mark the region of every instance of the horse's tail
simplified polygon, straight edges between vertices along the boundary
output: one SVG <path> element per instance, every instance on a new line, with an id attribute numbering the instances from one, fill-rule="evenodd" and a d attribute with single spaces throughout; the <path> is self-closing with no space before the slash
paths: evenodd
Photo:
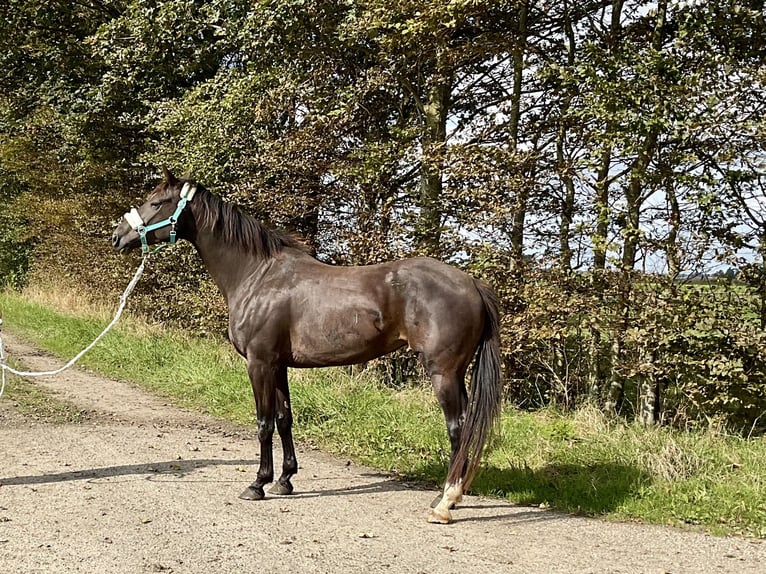
<path id="1" fill-rule="evenodd" d="M 467 490 L 475 476 L 478 469 L 485 446 L 499 417 L 502 399 L 502 386 L 500 360 L 500 336 L 498 300 L 491 288 L 479 281 L 474 281 L 484 306 L 484 326 L 482 336 L 479 342 L 471 378 L 470 400 L 466 413 L 457 454 L 446 479 L 449 484 L 457 484 L 462 476 L 462 491 Z"/>

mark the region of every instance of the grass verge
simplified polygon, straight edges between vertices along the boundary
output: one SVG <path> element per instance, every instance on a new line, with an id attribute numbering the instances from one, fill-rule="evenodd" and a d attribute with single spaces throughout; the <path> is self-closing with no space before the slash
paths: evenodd
<path id="1" fill-rule="evenodd" d="M 504 498 L 509 501 L 618 520 L 638 520 L 652 523 L 699 526 L 715 534 L 739 534 L 766 537 L 766 440 L 758 438 L 746 440 L 714 433 L 682 433 L 664 429 L 646 429 L 605 419 L 597 410 L 583 409 L 570 416 L 552 412 L 522 413 L 506 408 L 501 421 L 502 431 L 471 491 Z M 437 485 L 447 472 L 448 444 L 442 416 L 428 388 L 391 391 L 365 375 L 351 377 L 339 369 L 290 371 L 296 438 L 358 462 Z M 225 341 L 194 338 L 185 333 L 148 327 L 133 319 L 114 330 L 81 363 L 100 373 L 136 383 L 179 404 L 244 424 L 254 423 L 252 400 L 243 363 Z M 1 293 L 0 298 L 7 329 L 64 358 L 71 357 L 99 333 L 108 319 L 58 312 L 13 293 Z"/>
<path id="2" fill-rule="evenodd" d="M 88 413 L 69 403 L 53 396 L 51 392 L 18 377 L 11 375 L 8 379 L 8 383 L 0 403 L 0 425 L 4 422 L 8 412 L 13 409 L 27 419 L 52 424 L 80 423 L 88 420 Z"/>

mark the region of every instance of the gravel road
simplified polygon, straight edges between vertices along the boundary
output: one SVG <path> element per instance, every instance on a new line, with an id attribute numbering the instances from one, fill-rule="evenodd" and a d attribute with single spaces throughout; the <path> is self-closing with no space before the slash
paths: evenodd
<path id="1" fill-rule="evenodd" d="M 77 370 L 52 378 L 33 382 L 87 413 L 75 422 L 53 423 L 24 413 L 8 398 L 0 399 L 0 572 L 177 573 L 307 573 L 311 572 L 514 573 L 766 573 L 766 542 L 737 538 L 718 538 L 677 529 L 594 520 L 468 496 L 455 514 L 455 523 L 446 527 L 426 523 L 427 506 L 436 494 L 309 448 L 299 448 L 300 471 L 295 479 L 296 495 L 255 502 L 240 501 L 237 494 L 254 478 L 257 441 L 250 430 L 179 409 L 132 386 Z M 30 369 L 43 370 L 57 367 L 60 363 L 3 332 L 8 354 Z"/>

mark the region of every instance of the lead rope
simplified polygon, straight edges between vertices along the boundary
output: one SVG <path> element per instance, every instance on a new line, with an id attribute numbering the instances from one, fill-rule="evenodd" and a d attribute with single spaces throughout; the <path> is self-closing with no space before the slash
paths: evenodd
<path id="1" fill-rule="evenodd" d="M 133 278 L 129 283 L 120 298 L 120 303 L 113 319 L 100 334 L 96 337 L 94 341 L 87 346 L 62 367 L 57 370 L 36 372 L 30 371 L 21 371 L 11 368 L 6 362 L 6 356 L 4 351 L 2 337 L 0 337 L 0 398 L 2 398 L 6 384 L 6 371 L 18 376 L 27 377 L 39 377 L 56 375 L 70 368 L 98 343 L 114 326 L 121 316 L 127 303 L 127 299 L 134 289 L 144 271 L 145 265 L 151 254 L 145 254 Z"/>

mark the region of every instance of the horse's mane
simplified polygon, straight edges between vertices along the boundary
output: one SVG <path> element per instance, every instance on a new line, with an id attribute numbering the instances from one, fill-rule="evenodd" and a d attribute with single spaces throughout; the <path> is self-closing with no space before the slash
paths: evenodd
<path id="1" fill-rule="evenodd" d="M 251 253 L 260 258 L 271 258 L 286 248 L 294 248 L 308 252 L 308 247 L 295 235 L 267 227 L 253 217 L 244 213 L 236 206 L 223 200 L 197 183 L 197 191 L 192 201 L 196 215 L 198 231 L 206 231 L 230 245 L 237 247 L 247 253 Z"/>

